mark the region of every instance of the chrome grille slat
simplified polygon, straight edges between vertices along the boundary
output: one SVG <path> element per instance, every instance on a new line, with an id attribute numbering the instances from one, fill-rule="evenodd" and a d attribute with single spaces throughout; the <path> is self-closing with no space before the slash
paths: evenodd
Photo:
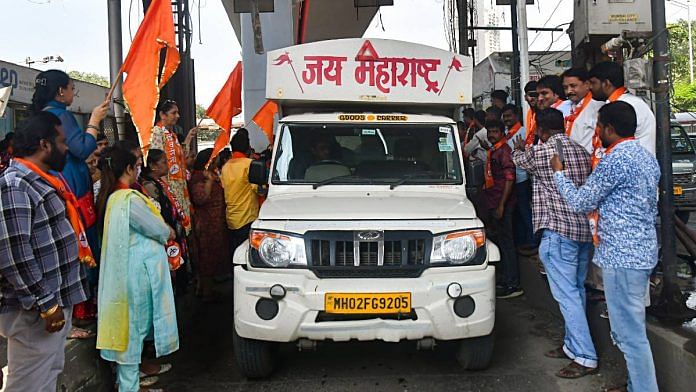
<path id="1" fill-rule="evenodd" d="M 429 246 L 427 241 L 430 234 L 426 232 L 385 232 L 370 232 L 371 236 L 364 240 L 359 237 L 357 232 L 353 233 L 343 232 L 314 232 L 307 244 L 310 255 L 311 266 L 318 267 L 352 268 L 357 269 L 376 268 L 421 267 L 427 264 Z M 324 239 L 333 237 L 337 239 Z M 335 237 L 344 237 L 339 239 Z"/>

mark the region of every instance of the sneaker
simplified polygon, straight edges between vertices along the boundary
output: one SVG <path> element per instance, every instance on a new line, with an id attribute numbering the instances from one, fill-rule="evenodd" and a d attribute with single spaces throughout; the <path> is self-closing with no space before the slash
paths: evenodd
<path id="1" fill-rule="evenodd" d="M 524 295 L 524 291 L 521 288 L 517 287 L 507 287 L 500 291 L 498 291 L 496 297 L 499 298 L 503 299 L 512 298 L 518 297 Z"/>

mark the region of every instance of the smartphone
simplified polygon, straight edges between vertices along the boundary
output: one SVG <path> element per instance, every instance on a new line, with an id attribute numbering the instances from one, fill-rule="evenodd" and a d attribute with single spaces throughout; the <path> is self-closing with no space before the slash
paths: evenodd
<path id="1" fill-rule="evenodd" d="M 556 141 L 556 148 L 559 159 L 562 164 L 566 163 L 565 162 L 564 159 L 564 155 L 562 139 L 558 138 Z"/>

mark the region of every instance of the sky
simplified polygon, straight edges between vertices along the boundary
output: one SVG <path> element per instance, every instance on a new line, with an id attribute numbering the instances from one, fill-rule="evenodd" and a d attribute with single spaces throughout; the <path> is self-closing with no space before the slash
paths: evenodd
<path id="1" fill-rule="evenodd" d="M 107 17 L 107 0 L 0 0 L 0 12 L 4 33 L 0 43 L 0 60 L 23 64 L 27 57 L 34 59 L 59 55 L 66 61 L 62 63 L 34 64 L 33 68 L 42 69 L 56 68 L 71 71 L 92 72 L 105 76 L 109 75 Z M 196 101 L 205 106 L 210 103 L 241 56 L 241 49 L 220 0 L 190 0 L 194 30 L 192 52 L 196 69 Z M 381 14 L 376 16 L 365 33 L 366 37 L 399 39 L 448 49 L 443 20 L 443 0 L 394 0 L 394 6 L 382 7 Z M 572 20 L 573 0 L 537 0 L 534 5 L 527 6 L 529 27 L 554 27 Z M 142 0 L 122 0 L 123 42 L 124 56 L 142 18 Z M 539 33 L 529 32 L 530 50 L 545 50 L 554 39 L 552 50 L 569 49 L 570 41 L 565 33 Z M 666 2 L 668 22 L 685 16 L 685 10 Z M 511 50 L 510 32 L 501 32 L 502 50 Z M 509 6 L 505 8 L 503 24 L 509 25 Z M 487 7 L 494 6 L 496 0 L 483 0 Z"/>

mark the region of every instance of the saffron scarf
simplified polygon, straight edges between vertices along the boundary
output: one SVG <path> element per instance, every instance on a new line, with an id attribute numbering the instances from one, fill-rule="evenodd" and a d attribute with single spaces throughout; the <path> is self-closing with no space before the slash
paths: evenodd
<path id="1" fill-rule="evenodd" d="M 164 136 L 165 140 L 164 143 L 165 157 L 166 155 L 169 169 L 168 178 L 175 180 L 186 180 L 186 167 L 184 153 L 182 148 L 178 141 L 176 134 L 160 123 L 156 125 L 164 130 Z"/>
<path id="2" fill-rule="evenodd" d="M 503 137 L 490 149 L 487 152 L 487 157 L 485 171 L 484 175 L 485 179 L 484 189 L 488 189 L 494 187 L 494 181 L 492 171 L 492 167 L 491 163 L 492 159 L 492 153 L 507 143 L 507 138 Z"/>
<path id="3" fill-rule="evenodd" d="M 575 120 L 579 117 L 582 112 L 589 104 L 592 99 L 592 95 L 588 92 L 581 102 L 569 116 L 565 118 L 566 131 L 566 135 L 571 138 L 572 131 L 574 124 Z"/>
<path id="4" fill-rule="evenodd" d="M 599 135 L 599 125 L 595 129 L 595 133 L 592 140 L 593 149 L 593 153 L 591 157 L 591 164 L 593 170 L 599 163 L 601 159 L 605 154 L 603 150 L 601 139 Z M 627 92 L 627 89 L 624 87 L 620 87 L 613 92 L 608 98 L 608 101 L 611 103 L 616 102 L 621 96 Z"/>
<path id="5" fill-rule="evenodd" d="M 526 118 L 527 130 L 526 141 L 526 145 L 529 146 L 534 144 L 536 133 L 536 115 L 535 110 L 530 108 L 527 113 Z"/>
<path id="6" fill-rule="evenodd" d="M 588 216 L 589 223 L 592 234 L 593 242 L 595 246 L 599 246 L 600 239 L 599 237 L 598 230 L 599 214 L 598 209 L 589 213 Z M 635 137 L 630 137 L 624 138 L 618 140 L 608 147 L 604 153 L 604 156 L 606 156 L 613 151 L 616 146 L 626 141 L 635 140 Z"/>
<path id="7" fill-rule="evenodd" d="M 81 220 L 78 209 L 78 202 L 76 197 L 64 182 L 54 176 L 47 173 L 34 164 L 23 158 L 13 158 L 18 162 L 22 164 L 45 180 L 49 185 L 55 189 L 57 194 L 64 200 L 66 208 L 66 214 L 77 238 L 78 248 L 78 253 L 79 261 L 89 267 L 95 267 L 96 263 L 87 239 L 83 223 Z"/>
<path id="8" fill-rule="evenodd" d="M 169 186 L 166 182 L 161 179 L 156 179 L 162 188 L 167 198 L 176 211 L 176 218 L 182 225 L 186 231 L 191 230 L 191 221 L 190 217 L 186 214 L 181 204 L 178 200 L 174 195 Z"/>
<path id="9" fill-rule="evenodd" d="M 517 133 L 518 133 L 522 126 L 521 123 L 517 122 L 512 128 L 510 128 L 504 138 L 507 141 L 511 140 L 515 135 Z"/>

